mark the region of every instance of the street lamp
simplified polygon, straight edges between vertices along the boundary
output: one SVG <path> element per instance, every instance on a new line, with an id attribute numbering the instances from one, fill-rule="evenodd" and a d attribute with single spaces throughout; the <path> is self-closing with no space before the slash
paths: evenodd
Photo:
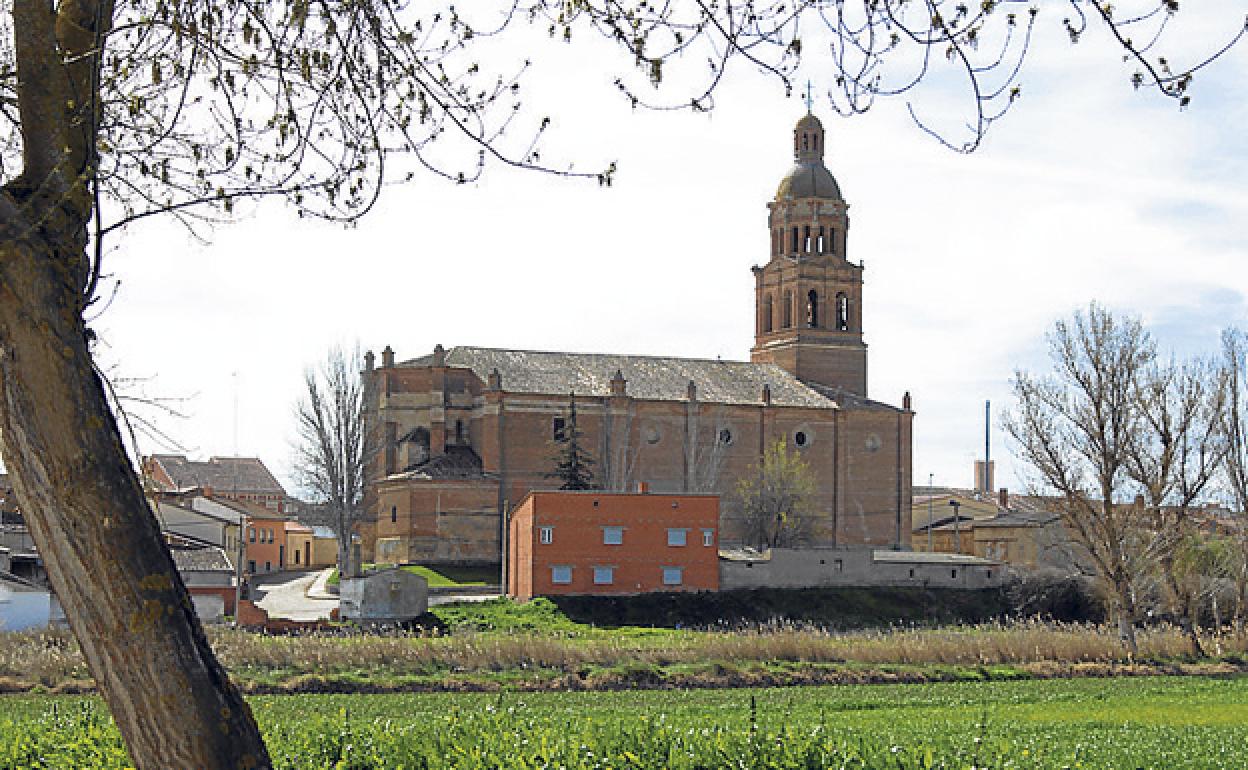
<path id="1" fill-rule="evenodd" d="M 950 500 L 948 504 L 952 507 L 953 511 L 954 523 L 955 549 L 958 554 L 961 554 L 960 535 L 960 520 L 959 511 L 961 503 L 956 500 Z"/>

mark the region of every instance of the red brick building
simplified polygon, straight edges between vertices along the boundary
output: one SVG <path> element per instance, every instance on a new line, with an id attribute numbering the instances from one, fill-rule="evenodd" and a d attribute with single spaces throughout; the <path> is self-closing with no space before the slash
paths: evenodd
<path id="1" fill-rule="evenodd" d="M 712 495 L 615 494 L 599 492 L 531 492 L 510 516 L 508 533 L 507 594 L 523 601 L 539 595 L 574 594 L 633 594 L 660 591 L 715 591 L 719 588 L 718 547 L 719 500 Z"/>
<path id="2" fill-rule="evenodd" d="M 794 163 L 768 203 L 768 233 L 758 233 L 765 264 L 753 268 L 754 302 L 755 334 L 749 362 L 595 353 L 573 353 L 437 346 L 431 355 L 400 362 L 388 346 L 379 360 L 365 356 L 385 443 L 374 476 L 369 517 L 360 528 L 367 559 L 395 562 L 499 562 L 503 513 L 533 491 L 553 488 L 554 440 L 564 429 L 571 393 L 575 395 L 583 444 L 597 460 L 596 481 L 604 490 L 623 492 L 643 482 L 662 494 L 719 494 L 723 503 L 718 530 L 725 545 L 746 544 L 746 529 L 733 495 L 738 479 L 755 472 L 766 447 L 781 439 L 803 456 L 817 478 L 817 516 L 805 545 L 907 548 L 911 538 L 911 407 L 907 394 L 900 409 L 867 396 L 867 349 L 862 330 L 863 268 L 848 259 L 848 206 L 824 161 L 824 131 L 814 115 L 805 115 L 793 130 Z"/>

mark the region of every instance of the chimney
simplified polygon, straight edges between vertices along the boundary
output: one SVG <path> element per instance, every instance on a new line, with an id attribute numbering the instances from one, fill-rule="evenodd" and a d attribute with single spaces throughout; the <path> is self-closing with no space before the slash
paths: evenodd
<path id="1" fill-rule="evenodd" d="M 903 396 L 903 410 L 908 412 L 913 411 L 912 406 L 912 402 L 911 393 L 908 391 L 906 391 Z"/>
<path id="2" fill-rule="evenodd" d="M 622 370 L 618 369 L 611 380 L 610 385 L 610 391 L 612 396 L 622 396 L 626 394 L 626 385 L 627 381 L 622 374 Z"/>
<path id="3" fill-rule="evenodd" d="M 446 359 L 445 350 L 441 344 L 436 344 L 433 353 L 432 365 L 435 367 L 444 367 L 446 364 Z"/>
<path id="4" fill-rule="evenodd" d="M 497 368 L 495 368 L 488 374 L 487 388 L 492 391 L 497 391 L 501 390 L 501 375 Z"/>
<path id="5" fill-rule="evenodd" d="M 388 345 L 382 350 L 382 364 L 383 368 L 390 368 L 394 366 L 394 350 Z"/>
<path id="6" fill-rule="evenodd" d="M 1009 510 L 1009 493 L 1007 488 L 1001 487 L 998 493 L 998 501 L 999 507 L 1005 510 Z"/>
<path id="7" fill-rule="evenodd" d="M 693 380 L 689 380 L 687 388 L 687 397 L 689 401 L 693 402 L 697 401 L 697 387 Z"/>
<path id="8" fill-rule="evenodd" d="M 768 383 L 763 383 L 762 389 L 761 400 L 764 405 L 770 405 L 772 400 L 771 391 L 770 387 Z"/>
<path id="9" fill-rule="evenodd" d="M 372 371 L 375 366 L 375 356 L 371 350 L 365 353 L 364 357 L 365 371 Z"/>

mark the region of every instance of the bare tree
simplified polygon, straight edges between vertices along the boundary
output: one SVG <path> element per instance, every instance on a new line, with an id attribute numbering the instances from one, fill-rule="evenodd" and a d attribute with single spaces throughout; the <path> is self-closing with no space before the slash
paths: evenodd
<path id="1" fill-rule="evenodd" d="M 807 538 L 814 517 L 817 482 L 808 465 L 797 452 L 790 452 L 786 440 L 780 439 L 767 447 L 755 473 L 738 481 L 737 494 L 747 538 L 761 547 L 787 547 L 799 544 Z"/>
<path id="2" fill-rule="evenodd" d="M 351 545 L 354 529 L 365 513 L 364 500 L 368 480 L 367 471 L 381 449 L 380 437 L 371 403 L 372 377 L 363 370 L 363 359 L 357 346 L 350 354 L 338 347 L 332 348 L 319 370 L 309 368 L 305 373 L 305 392 L 296 407 L 298 440 L 294 470 L 301 485 L 312 498 L 326 507 L 329 522 L 338 539 L 338 561 L 340 573 L 349 575 L 353 569 Z"/>
<path id="3" fill-rule="evenodd" d="M 684 448 L 686 473 L 685 488 L 690 494 L 709 494 L 718 492 L 721 472 L 732 438 L 731 429 L 724 420 L 724 406 L 718 405 L 707 409 L 702 403 L 691 402 L 687 416 Z M 704 422 L 703 412 L 709 412 Z"/>
<path id="4" fill-rule="evenodd" d="M 1142 428 L 1138 397 L 1141 374 L 1155 357 L 1152 340 L 1136 318 L 1119 319 L 1094 302 L 1085 313 L 1077 312 L 1071 322 L 1058 321 L 1049 336 L 1053 374 L 1039 379 L 1019 370 L 1012 385 L 1018 405 L 1004 418 L 1005 429 L 1017 444 L 1017 451 L 1034 472 L 1041 490 L 1059 497 L 1058 514 L 1105 589 L 1122 638 L 1133 654 L 1137 651 L 1134 628 L 1138 583 L 1146 569 L 1143 511 L 1128 502 L 1131 491 L 1127 469 L 1135 437 Z"/>
<path id="5" fill-rule="evenodd" d="M 1146 558 L 1154 564 L 1172 613 L 1186 633 L 1194 655 L 1203 655 L 1195 623 L 1206 585 L 1196 578 L 1193 566 L 1203 562 L 1192 557 L 1194 532 L 1190 509 L 1213 483 L 1227 451 L 1222 431 L 1226 389 L 1221 369 L 1208 362 L 1198 360 L 1180 364 L 1173 361 L 1166 363 L 1155 362 L 1140 373 L 1137 388 L 1138 428 L 1126 454 L 1126 472 L 1142 491 L 1146 505 L 1147 519 L 1136 536 L 1145 545 Z"/>
<path id="6" fill-rule="evenodd" d="M 551 119 L 523 106 L 525 59 L 496 45 L 508 30 L 534 29 L 564 42 L 592 33 L 608 41 L 601 58 L 626 100 L 704 111 L 734 58 L 771 73 L 788 89 L 802 50 L 799 20 L 824 21 L 843 112 L 864 111 L 876 97 L 909 91 L 942 61 L 963 74 L 972 98 L 971 139 L 955 145 L 967 150 L 1016 97 L 1019 65 L 1028 51 L 1035 12 L 1019 18 L 1001 1 L 969 7 L 953 0 L 862 2 L 737 3 L 532 0 L 426 8 L 385 0 L 330 4 L 296 0 L 241 2 L 237 0 L 0 0 L 0 220 L 0 438 L 6 467 L 71 625 L 139 768 L 266 766 L 270 763 L 253 719 L 213 656 L 147 506 L 91 360 L 84 311 L 100 297 L 105 238 L 150 215 L 172 215 L 192 225 L 228 219 L 240 202 L 279 196 L 304 213 L 351 222 L 371 208 L 385 184 L 428 172 L 458 183 L 475 178 L 490 161 L 611 182 L 614 165 L 603 162 L 586 172 L 542 161 L 539 143 Z M 1086 15 L 1111 30 L 1115 47 L 1140 65 L 1137 83 L 1185 101 L 1192 71 L 1157 58 L 1160 33 L 1179 8 L 1172 0 L 1158 0 L 1152 13 L 1117 16 L 1109 5 L 1076 0 L 1069 35 L 1078 40 Z M 670 63 L 690 62 L 698 83 L 664 77 Z M 1216 59 L 1244 35 L 1238 26 L 1211 46 Z"/>

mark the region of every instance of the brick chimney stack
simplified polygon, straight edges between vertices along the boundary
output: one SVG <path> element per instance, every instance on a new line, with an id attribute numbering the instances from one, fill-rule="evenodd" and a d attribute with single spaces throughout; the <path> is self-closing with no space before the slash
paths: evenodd
<path id="1" fill-rule="evenodd" d="M 382 364 L 383 368 L 390 368 L 394 366 L 395 354 L 393 349 L 388 345 L 382 350 Z"/>

